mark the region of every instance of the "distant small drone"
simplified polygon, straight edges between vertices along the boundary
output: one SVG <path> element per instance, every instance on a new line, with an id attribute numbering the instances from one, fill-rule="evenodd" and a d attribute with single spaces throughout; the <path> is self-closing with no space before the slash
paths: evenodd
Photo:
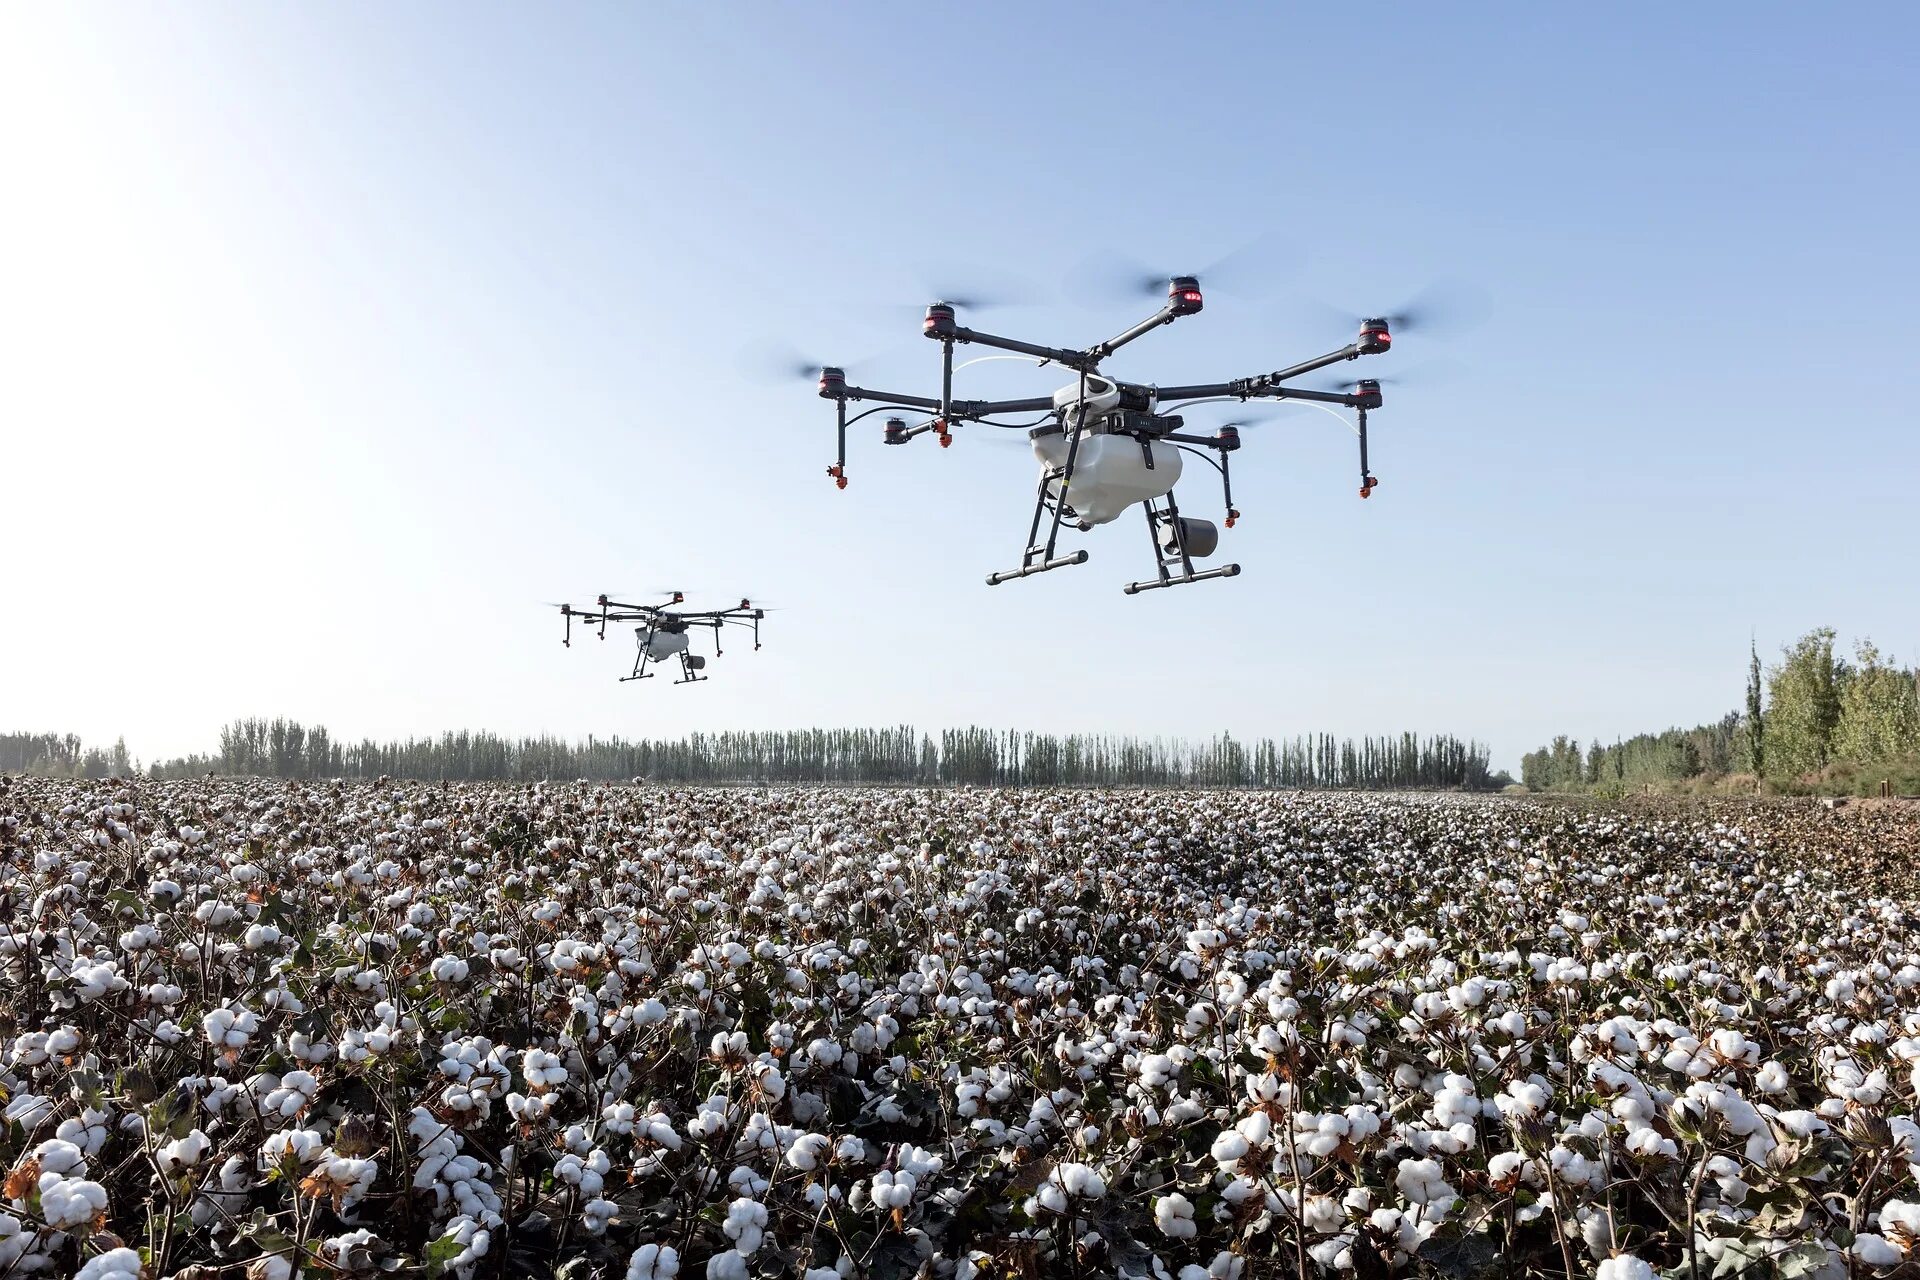
<path id="1" fill-rule="evenodd" d="M 1197 572 L 1192 560 L 1215 553 L 1220 532 L 1211 521 L 1182 517 L 1171 492 L 1182 473 L 1182 453 L 1194 454 L 1214 467 L 1222 477 L 1226 527 L 1232 528 L 1241 514 L 1234 508 L 1227 456 L 1241 447 L 1240 424 L 1221 425 L 1213 435 L 1186 434 L 1175 410 L 1202 402 L 1299 399 L 1356 410 L 1362 498 L 1368 498 L 1378 482 L 1368 465 L 1367 413 L 1383 403 L 1378 380 L 1362 380 L 1338 390 L 1317 390 L 1281 385 L 1327 366 L 1390 350 L 1390 317 L 1363 319 L 1356 341 L 1330 353 L 1269 373 L 1223 382 L 1162 387 L 1124 382 L 1098 374 L 1099 365 L 1115 351 L 1154 329 L 1203 310 L 1198 278 L 1184 274 L 1167 280 L 1167 300 L 1157 313 L 1107 341 L 1082 350 L 1046 347 L 959 326 L 954 302 L 936 302 L 925 311 L 923 335 L 942 344 L 942 388 L 937 399 L 850 386 L 842 368 L 829 366 L 819 370 L 818 394 L 837 403 L 839 443 L 837 461 L 826 472 L 841 489 L 846 486 L 846 431 L 851 422 L 901 406 L 928 415 L 911 426 L 899 415 L 885 419 L 884 443 L 898 446 L 925 432 L 936 432 L 942 447 L 951 445 L 951 428 L 960 422 L 1026 429 L 1041 467 L 1033 517 L 1019 568 L 989 575 L 989 585 L 1086 562 L 1086 550 L 1056 555 L 1062 524 L 1084 530 L 1113 521 L 1135 503 L 1144 507 L 1156 561 L 1157 579 L 1125 585 L 1126 594 L 1239 574 L 1237 563 Z M 1078 380 L 1047 397 L 987 401 L 953 399 L 954 346 L 969 342 L 1025 355 L 1078 373 Z M 1042 412 L 1042 419 L 1017 424 L 993 420 L 997 415 Z M 878 407 L 848 417 L 848 402 L 878 401 Z"/>
<path id="2" fill-rule="evenodd" d="M 575 610 L 568 604 L 558 605 L 567 624 L 563 645 L 571 647 L 571 624 L 575 617 L 596 628 L 600 639 L 604 640 L 608 623 L 636 622 L 637 652 L 632 674 L 621 678 L 622 682 L 654 677 L 647 667 L 678 656 L 682 675 L 673 684 L 701 681 L 710 678 L 699 674 L 706 666 L 706 657 L 690 652 L 690 628 L 707 626 L 715 632 L 715 657 L 723 654 L 719 638 L 726 625 L 750 626 L 756 651 L 760 649 L 759 626 L 765 612 L 745 598 L 734 608 L 696 612 L 671 610 L 671 606 L 684 602 L 684 594 L 675 590 L 662 605 L 635 605 L 611 600 L 607 594 L 598 595 L 595 610 Z"/>

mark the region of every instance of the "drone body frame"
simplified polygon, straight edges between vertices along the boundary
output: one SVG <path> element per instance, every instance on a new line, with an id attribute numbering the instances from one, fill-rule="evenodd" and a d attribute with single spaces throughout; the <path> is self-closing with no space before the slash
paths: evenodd
<path id="1" fill-rule="evenodd" d="M 1204 309 L 1196 277 L 1170 277 L 1166 303 L 1154 314 L 1108 340 L 1081 350 L 1040 345 L 960 325 L 953 304 L 937 303 L 927 308 L 922 333 L 942 346 L 941 394 L 935 399 L 850 385 L 842 368 L 822 367 L 817 394 L 836 403 L 838 448 L 836 463 L 826 473 L 845 489 L 847 426 L 874 413 L 903 408 L 927 415 L 913 426 L 896 416 L 885 423 L 884 443 L 898 446 L 931 431 L 948 447 L 953 426 L 966 422 L 1001 427 L 1028 425 L 993 421 L 1000 415 L 1040 412 L 1056 423 L 1031 432 L 1042 464 L 1030 529 L 1018 568 L 989 575 L 988 586 L 1086 562 L 1086 549 L 1060 555 L 1058 541 L 1063 523 L 1085 530 L 1095 524 L 1074 510 L 1069 497 L 1085 441 L 1098 434 L 1130 437 L 1139 444 L 1145 471 L 1156 469 L 1154 445 L 1165 445 L 1202 458 L 1220 474 L 1228 529 L 1240 518 L 1233 505 L 1229 456 L 1242 446 L 1237 426 L 1224 426 L 1212 435 L 1189 434 L 1180 415 L 1159 410 L 1174 401 L 1295 400 L 1342 406 L 1357 411 L 1362 499 L 1378 485 L 1368 463 L 1367 413 L 1383 403 L 1378 382 L 1363 379 L 1346 393 L 1287 386 L 1287 382 L 1341 362 L 1388 351 L 1392 340 L 1387 319 L 1366 318 L 1355 341 L 1339 349 L 1273 372 L 1221 382 L 1162 387 L 1108 378 L 1098 372 L 1102 361 L 1147 333 Z M 1124 585 L 1127 594 L 1239 574 L 1237 563 L 1196 571 L 1192 560 L 1212 553 L 1218 535 L 1211 523 L 1182 516 L 1172 491 L 1177 480 L 1136 501 L 1144 508 L 1156 563 L 1156 578 Z M 1049 397 L 997 400 L 962 400 L 953 398 L 954 348 L 975 343 L 1076 371 L 1079 383 Z M 1054 462 L 1040 439 L 1057 432 L 1065 436 L 1064 456 Z M 869 401 L 877 407 L 849 416 L 850 402 Z"/>
<path id="2" fill-rule="evenodd" d="M 766 611 L 743 598 L 738 606 L 724 610 L 676 611 L 671 606 L 684 602 L 684 593 L 675 591 L 660 605 L 633 604 L 617 601 L 604 594 L 598 595 L 594 610 L 574 610 L 569 603 L 559 605 L 565 622 L 563 647 L 571 647 L 571 624 L 576 617 L 594 628 L 603 642 L 608 624 L 636 622 L 637 653 L 631 674 L 620 678 L 622 683 L 655 677 L 648 665 L 659 666 L 668 658 L 678 656 L 682 674 L 671 683 L 680 684 L 705 681 L 711 677 L 699 674 L 706 666 L 706 657 L 691 652 L 690 631 L 694 628 L 710 628 L 714 633 L 716 657 L 725 653 L 720 640 L 726 626 L 735 625 L 751 628 L 754 650 L 762 648 L 759 627 Z"/>

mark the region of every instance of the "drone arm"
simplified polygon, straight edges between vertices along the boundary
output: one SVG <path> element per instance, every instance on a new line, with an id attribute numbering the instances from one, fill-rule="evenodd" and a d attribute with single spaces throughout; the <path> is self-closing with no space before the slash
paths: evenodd
<path id="1" fill-rule="evenodd" d="M 936 398 L 881 391 L 851 386 L 847 386 L 841 401 L 843 409 L 846 400 L 865 400 L 877 402 L 883 406 L 894 405 L 925 409 L 937 413 L 941 407 L 940 401 Z"/>
<path id="2" fill-rule="evenodd" d="M 1034 357 L 1080 371 L 1089 370 L 1099 361 L 1091 353 L 1049 347 L 957 326 L 946 333 L 936 333 L 929 336 L 949 337 L 955 341 L 975 343 Z"/>
<path id="3" fill-rule="evenodd" d="M 1262 398 L 1289 399 L 1357 407 L 1364 397 L 1356 394 L 1317 391 L 1276 385 L 1272 373 L 1231 382 L 1155 388 L 1158 401 L 1224 398 Z"/>
<path id="4" fill-rule="evenodd" d="M 1156 396 L 1161 401 L 1230 396 L 1245 398 L 1256 396 L 1308 400 L 1358 407 L 1361 397 L 1349 394 L 1317 392 L 1281 386 L 1284 382 L 1331 365 L 1369 354 L 1358 342 L 1341 349 L 1278 371 L 1223 383 L 1157 388 Z"/>
<path id="5" fill-rule="evenodd" d="M 1111 339 L 1092 348 L 1088 354 L 1096 362 L 1105 358 L 1121 347 L 1157 328 L 1171 323 L 1183 313 L 1168 305 L 1150 317 Z"/>
<path id="6" fill-rule="evenodd" d="M 994 401 L 960 401 L 953 404 L 954 416 L 961 419 L 977 419 L 989 416 L 1010 413 L 1044 412 L 1053 410 L 1055 406 L 1052 397 L 1031 397 L 1025 399 Z"/>

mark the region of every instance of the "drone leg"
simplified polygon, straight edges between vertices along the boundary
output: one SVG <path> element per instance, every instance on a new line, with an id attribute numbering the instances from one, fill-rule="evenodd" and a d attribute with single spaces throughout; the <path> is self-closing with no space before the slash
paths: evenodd
<path id="1" fill-rule="evenodd" d="M 1047 486 L 1056 476 L 1053 471 L 1043 472 L 1036 493 L 1035 508 L 1021 565 L 1018 569 L 993 573 L 986 578 L 989 586 L 1063 567 L 1085 563 L 1089 553 L 1083 549 L 1058 557 L 1052 555 L 1058 525 L 1060 502 L 1055 503 L 1054 526 L 1045 545 L 1038 544 L 1040 525 L 1047 512 Z"/>
<path id="2" fill-rule="evenodd" d="M 633 672 L 627 677 L 622 677 L 620 682 L 627 682 L 647 678 L 651 678 L 645 669 L 650 657 L 650 652 L 647 646 L 643 631 L 636 629 L 636 635 L 639 639 L 638 652 Z"/>
<path id="3" fill-rule="evenodd" d="M 1086 373 L 1081 372 L 1080 391 L 1064 464 L 1060 468 L 1042 471 L 1037 491 L 1035 510 L 1020 569 L 990 574 L 986 582 L 991 586 L 1006 581 L 1085 562 L 1089 556 L 1085 549 L 1063 556 L 1056 556 L 1058 534 L 1067 504 L 1066 497 L 1077 459 L 1078 448 L 1084 431 L 1084 409 L 1086 398 Z M 1058 492 L 1052 504 L 1051 520 L 1044 546 L 1038 542 L 1039 528 L 1047 509 L 1048 484 L 1058 481 Z"/>
<path id="4" fill-rule="evenodd" d="M 1164 588 L 1217 578 L 1238 576 L 1239 564 L 1225 565 L 1215 569 L 1196 572 L 1186 542 L 1185 532 L 1175 500 L 1170 490 L 1165 498 L 1165 509 L 1161 510 L 1155 499 L 1144 502 L 1156 562 L 1157 580 L 1130 583 L 1123 587 L 1124 594 L 1133 595 L 1145 590 Z M 1163 548 L 1159 532 L 1162 525 L 1166 527 L 1171 548 Z"/>

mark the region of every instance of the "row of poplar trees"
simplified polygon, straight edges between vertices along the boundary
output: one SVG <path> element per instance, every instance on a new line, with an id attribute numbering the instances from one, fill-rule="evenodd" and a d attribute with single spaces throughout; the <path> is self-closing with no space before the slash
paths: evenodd
<path id="1" fill-rule="evenodd" d="M 10 773 L 33 774 L 44 776 L 100 779 L 130 774 L 134 767 L 123 738 L 116 741 L 112 748 L 85 747 L 77 735 L 44 733 L 0 733 L 0 774 Z"/>
<path id="2" fill-rule="evenodd" d="M 1920 758 L 1920 669 L 1903 667 L 1864 638 L 1854 645 L 1851 659 L 1841 655 L 1833 628 L 1817 628 L 1783 649 L 1779 662 L 1764 668 L 1756 650 L 1750 650 L 1744 707 L 1711 724 L 1636 736 L 1607 746 L 1595 740 L 1583 752 L 1578 741 L 1564 735 L 1522 758 L 1522 781 L 1532 789 L 1579 790 L 1618 784 L 1626 787 L 1739 773 L 1779 780 L 1803 780 L 1836 766 L 1892 766 Z"/>
<path id="3" fill-rule="evenodd" d="M 577 743 L 549 737 L 511 739 L 480 731 L 398 741 L 340 742 L 323 728 L 283 719 L 247 719 L 226 726 L 217 756 L 191 756 L 154 765 L 155 777 L 188 777 L 214 773 L 312 779 L 392 777 L 425 780 L 646 779 L 665 782 L 779 782 L 1020 786 L 1142 786 L 1477 789 L 1490 785 L 1487 747 L 1448 736 L 1403 735 L 1352 740 L 1318 735 L 1244 742 L 1224 734 L 1203 742 L 1106 735 L 1057 735 L 971 727 L 926 734 L 910 727 L 699 733 L 672 740 L 593 738 Z"/>

